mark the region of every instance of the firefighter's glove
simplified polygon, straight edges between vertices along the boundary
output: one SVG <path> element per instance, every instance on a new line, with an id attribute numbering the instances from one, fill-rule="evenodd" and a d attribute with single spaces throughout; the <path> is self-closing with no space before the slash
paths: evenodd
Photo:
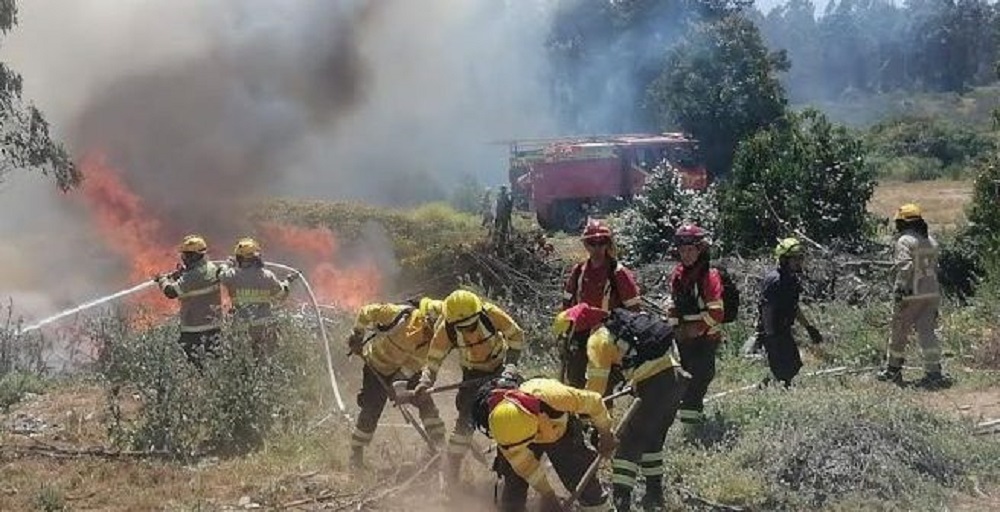
<path id="1" fill-rule="evenodd" d="M 506 364 L 501 374 L 501 379 L 509 381 L 516 383 L 520 381 L 521 377 L 517 369 L 516 365 L 510 364 Z"/>
<path id="2" fill-rule="evenodd" d="M 360 354 L 362 350 L 361 350 L 364 344 L 364 333 L 361 331 L 353 331 L 347 341 L 351 354 Z"/>
<path id="3" fill-rule="evenodd" d="M 405 380 L 398 380 L 391 383 L 397 405 L 402 405 L 410 402 L 413 397 L 413 392 L 408 390 L 408 382 Z"/>
<path id="4" fill-rule="evenodd" d="M 604 429 L 606 430 L 598 430 L 598 437 L 597 450 L 599 455 L 606 458 L 610 458 L 613 456 L 618 445 L 618 441 L 611 430 Z"/>
<path id="5" fill-rule="evenodd" d="M 824 340 L 822 335 L 819 331 L 815 326 L 809 325 L 806 329 L 809 336 L 811 340 L 814 344 L 818 344 L 823 343 Z"/>

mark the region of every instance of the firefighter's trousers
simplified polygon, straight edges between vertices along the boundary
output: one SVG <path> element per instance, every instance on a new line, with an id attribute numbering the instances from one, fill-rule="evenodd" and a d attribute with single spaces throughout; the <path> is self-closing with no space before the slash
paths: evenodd
<path id="1" fill-rule="evenodd" d="M 688 377 L 683 370 L 675 367 L 656 374 L 634 385 L 634 394 L 643 400 L 629 423 L 625 425 L 619 436 L 619 443 L 613 462 L 612 484 L 617 488 L 621 487 L 629 491 L 636 485 L 638 476 L 642 475 L 646 481 L 647 485 L 654 484 L 659 490 L 664 472 L 663 447 L 668 430 L 673 423 L 680 407 L 682 398 L 688 388 Z"/>
<path id="2" fill-rule="evenodd" d="M 891 326 L 891 337 L 888 352 L 888 367 L 902 368 L 910 335 L 915 331 L 921 349 L 925 370 L 929 372 L 939 372 L 941 368 L 941 346 L 935 332 L 937 324 L 940 298 L 936 297 L 897 301 L 894 308 Z"/>
<path id="3" fill-rule="evenodd" d="M 364 365 L 362 386 L 357 396 L 357 403 L 361 410 L 358 416 L 356 424 L 351 436 L 351 445 L 353 449 L 362 449 L 370 443 L 388 398 L 388 393 L 379 381 L 374 370 L 370 366 Z M 412 403 L 418 409 L 420 420 L 425 431 L 434 443 L 438 445 L 442 444 L 444 440 L 445 429 L 437 408 L 430 395 L 414 396 Z M 415 375 L 408 380 L 408 389 L 414 389 L 419 379 L 419 375 Z M 392 376 L 382 376 L 383 380 L 391 386 Z"/>
<path id="4" fill-rule="evenodd" d="M 188 361 L 200 369 L 203 366 L 202 361 L 203 357 L 214 355 L 217 351 L 221 333 L 221 329 L 218 328 L 200 332 L 180 332 L 179 343 Z"/>
<path id="5" fill-rule="evenodd" d="M 476 392 L 479 386 L 466 386 L 460 388 L 456 394 L 455 405 L 458 414 L 453 431 L 448 440 L 447 455 L 446 477 L 452 480 L 457 479 L 458 474 L 461 463 L 471 444 L 473 434 L 475 429 L 472 418 L 472 411 L 474 407 Z M 462 382 L 478 379 L 498 377 L 502 371 L 501 365 L 495 371 L 485 371 L 462 368 Z"/>
<path id="6" fill-rule="evenodd" d="M 683 341 L 677 340 L 676 344 L 678 349 L 682 367 L 691 375 L 691 379 L 687 386 L 682 399 L 678 417 L 682 423 L 701 423 L 704 419 L 704 399 L 710 385 L 716 374 L 716 354 L 719 342 L 713 339 L 705 337 L 700 337 Z"/>
<path id="7" fill-rule="evenodd" d="M 803 365 L 798 347 L 791 331 L 768 336 L 761 335 L 763 339 L 763 345 L 766 351 L 769 367 L 774 378 L 779 381 L 784 382 L 786 386 L 790 385 L 792 380 L 799 372 Z"/>
<path id="8" fill-rule="evenodd" d="M 553 444 L 531 444 L 531 449 L 539 459 L 546 455 L 566 488 L 572 492 L 597 454 L 585 445 L 582 425 L 579 419 L 571 417 L 568 421 L 566 433 Z M 519 512 L 525 510 L 529 484 L 515 472 L 503 456 L 499 453 L 496 458 L 494 468 L 502 479 L 502 488 L 500 500 L 500 509 L 504 512 Z M 607 497 L 602 488 L 599 480 L 595 475 L 585 487 L 579 501 L 580 510 L 596 512 L 608 510 Z"/>

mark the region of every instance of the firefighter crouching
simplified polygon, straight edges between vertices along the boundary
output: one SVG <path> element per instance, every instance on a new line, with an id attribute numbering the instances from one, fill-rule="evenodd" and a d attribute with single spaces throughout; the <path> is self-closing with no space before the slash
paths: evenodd
<path id="1" fill-rule="evenodd" d="M 610 228 L 599 220 L 589 220 L 580 239 L 588 252 L 587 260 L 577 263 L 571 270 L 564 287 L 562 309 L 565 310 L 578 304 L 585 304 L 608 311 L 621 307 L 637 311 L 641 305 L 639 288 L 631 271 L 617 260 L 615 244 Z M 568 340 L 562 357 L 564 369 L 561 380 L 574 387 L 582 388 L 586 381 L 587 356 L 586 345 L 590 332 L 577 324 Z"/>
<path id="2" fill-rule="evenodd" d="M 204 238 L 196 235 L 187 235 L 178 247 L 182 262 L 175 271 L 169 274 L 159 274 L 154 279 L 166 297 L 180 301 L 180 333 L 179 342 L 189 362 L 201 369 L 203 354 L 213 355 L 219 342 L 220 331 L 221 293 L 218 274 L 219 267 L 207 259 L 208 246 Z"/>
<path id="3" fill-rule="evenodd" d="M 273 305 L 288 298 L 290 284 L 299 277 L 299 273 L 292 273 L 283 280 L 279 280 L 272 271 L 264 267 L 259 243 L 251 238 L 243 238 L 238 241 L 234 249 L 231 264 L 220 269 L 219 278 L 227 290 L 233 309 L 235 318 L 247 326 L 254 354 L 259 360 L 273 353 L 278 339 L 276 320 L 273 313 Z"/>
<path id="4" fill-rule="evenodd" d="M 348 341 L 351 354 L 361 354 L 365 362 L 361 389 L 357 397 L 357 404 L 361 409 L 351 436 L 351 466 L 362 467 L 364 449 L 369 445 L 389 395 L 382 382 L 388 383 L 394 387 L 412 389 L 416 386 L 429 348 L 434 326 L 441 310 L 441 302 L 426 297 L 420 300 L 418 308 L 411 304 L 370 304 L 361 308 Z M 422 426 L 434 444 L 440 446 L 444 442 L 445 429 L 437 408 L 430 396 L 425 394 L 410 398 L 410 403 L 417 407 Z M 373 331 L 372 337 L 366 341 L 365 334 L 369 330 Z M 405 385 L 395 384 L 396 381 L 405 381 Z"/>
<path id="5" fill-rule="evenodd" d="M 611 420 L 600 394 L 567 386 L 553 379 L 539 378 L 529 380 L 518 386 L 516 381 L 497 379 L 481 387 L 476 395 L 473 415 L 476 426 L 497 443 L 499 451 L 495 467 L 503 481 L 500 505 L 502 512 L 524 511 L 529 486 L 544 497 L 549 506 L 553 504 L 555 493 L 540 461 L 543 454 L 547 456 L 560 480 L 571 490 L 577 486 L 589 466 L 598 455 L 585 444 L 581 416 L 586 416 L 598 431 L 598 451 L 605 457 L 614 451 L 616 442 L 611 427 Z M 609 511 L 606 496 L 596 476 L 588 482 L 580 497 L 580 511 Z"/>
<path id="6" fill-rule="evenodd" d="M 757 337 L 762 343 L 766 351 L 769 368 L 774 379 L 783 383 L 784 387 L 790 387 L 792 379 L 798 374 L 803 364 L 792 330 L 793 324 L 797 321 L 805 328 L 814 343 L 821 343 L 823 339 L 820 333 L 809 321 L 800 307 L 799 301 L 802 289 L 800 275 L 803 270 L 804 248 L 796 238 L 785 238 L 775 248 L 774 253 L 778 261 L 778 266 L 766 274 L 761 284 L 761 292 L 758 306 L 759 320 L 757 326 Z M 764 381 L 763 386 L 771 383 L 769 378 Z"/>
<path id="7" fill-rule="evenodd" d="M 632 492 L 641 474 L 645 482 L 645 493 L 641 504 L 646 511 L 665 508 L 663 489 L 664 459 L 663 447 L 666 435 L 675 418 L 690 377 L 673 358 L 670 352 L 674 342 L 673 329 L 666 321 L 644 312 L 635 312 L 620 308 L 607 312 L 583 303 L 561 313 L 556 318 L 553 328 L 557 335 L 563 335 L 575 327 L 593 330 L 587 342 L 588 365 L 586 389 L 604 395 L 607 391 L 609 375 L 613 368 L 619 368 L 633 388 L 633 394 L 642 400 L 633 418 L 620 433 L 620 443 L 614 455 L 612 466 L 613 501 L 616 510 L 624 511 L 631 510 Z"/>
<path id="8" fill-rule="evenodd" d="M 445 298 L 443 305 L 443 321 L 437 323 L 419 383 L 415 390 L 416 395 L 422 394 L 433 385 L 444 358 L 455 348 L 461 353 L 462 382 L 485 380 L 499 376 L 511 378 L 517 375 L 517 365 L 523 345 L 524 337 L 523 331 L 509 315 L 493 304 L 484 302 L 479 296 L 467 290 L 457 290 Z M 445 477 L 452 483 L 457 482 L 461 463 L 471 444 L 471 436 L 474 430 L 471 416 L 476 390 L 474 385 L 459 388 L 455 402 L 458 415 L 454 429 L 448 441 Z"/>
<path id="9" fill-rule="evenodd" d="M 675 240 L 681 262 L 675 267 L 670 278 L 671 303 L 668 309 L 668 321 L 674 326 L 677 346 L 683 368 L 692 376 L 684 395 L 678 415 L 681 422 L 691 424 L 704 422 L 704 398 L 716 372 L 716 353 L 722 338 L 720 327 L 724 319 L 723 288 L 722 278 L 718 270 L 710 267 L 710 251 L 706 232 L 697 225 L 685 224 L 675 231 Z"/>
<path id="10" fill-rule="evenodd" d="M 938 243 L 928 234 L 928 227 L 918 206 L 914 204 L 905 204 L 898 209 L 895 219 L 896 228 L 899 235 L 895 247 L 896 276 L 894 286 L 894 307 L 891 325 L 891 334 L 886 365 L 878 375 L 878 380 L 902 383 L 902 369 L 905 357 L 905 351 L 911 334 L 915 329 L 921 349 L 925 371 L 925 375 L 917 384 L 922 387 L 933 388 L 948 387 L 953 384 L 953 379 L 942 372 L 940 342 L 935 333 L 940 305 L 940 290 L 937 274 L 939 252 Z"/>

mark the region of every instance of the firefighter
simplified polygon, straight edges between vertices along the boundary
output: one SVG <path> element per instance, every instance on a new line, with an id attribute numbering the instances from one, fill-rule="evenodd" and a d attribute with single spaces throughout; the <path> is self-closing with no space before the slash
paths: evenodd
<path id="1" fill-rule="evenodd" d="M 481 225 L 489 230 L 492 230 L 494 222 L 494 214 L 491 196 L 492 192 L 490 188 L 486 188 L 481 197 L 480 205 Z"/>
<path id="2" fill-rule="evenodd" d="M 180 301 L 180 335 L 179 342 L 188 360 L 198 368 L 202 368 L 202 355 L 215 353 L 220 334 L 221 292 L 218 275 L 219 267 L 207 259 L 208 246 L 204 238 L 197 235 L 185 236 L 178 248 L 182 260 L 177 269 L 169 274 L 159 274 L 154 279 L 166 297 Z"/>
<path id="3" fill-rule="evenodd" d="M 513 205 L 513 201 L 508 186 L 504 185 L 500 187 L 496 200 L 495 211 L 495 225 L 494 238 L 497 246 L 503 247 L 508 242 L 511 229 L 511 221 Z"/>
<path id="4" fill-rule="evenodd" d="M 255 355 L 259 360 L 272 353 L 278 338 L 276 320 L 272 309 L 273 305 L 287 298 L 290 284 L 299 277 L 299 273 L 293 272 L 283 280 L 279 280 L 272 271 L 264 267 L 259 243 L 254 238 L 241 238 L 233 249 L 233 258 L 228 265 L 221 268 L 219 274 L 220 281 L 226 288 L 236 319 L 246 323 Z"/>
<path id="5" fill-rule="evenodd" d="M 564 287 L 562 309 L 565 310 L 577 304 L 585 304 L 608 311 L 615 308 L 622 307 L 638 311 L 641 305 L 639 289 L 632 272 L 617 260 L 615 243 L 610 228 L 603 222 L 593 219 L 588 221 L 580 239 L 588 253 L 588 258 L 572 267 Z M 586 380 L 585 373 L 587 365 L 586 343 L 590 332 L 578 325 L 570 336 L 563 352 L 563 382 L 582 389 Z"/>
<path id="6" fill-rule="evenodd" d="M 670 277 L 671 294 L 668 308 L 668 321 L 674 326 L 677 346 L 683 368 L 692 376 L 684 394 L 678 416 L 682 423 L 697 424 L 704 422 L 704 398 L 716 372 L 716 353 L 722 338 L 720 327 L 724 318 L 723 287 L 722 278 L 717 269 L 711 268 L 709 244 L 705 230 L 694 224 L 684 224 L 675 231 L 674 241 L 679 254 L 680 262 L 674 269 Z"/>
<path id="7" fill-rule="evenodd" d="M 497 379 L 480 388 L 475 396 L 473 416 L 476 426 L 498 444 L 498 455 L 494 467 L 503 480 L 499 509 L 505 512 L 526 510 L 526 499 L 529 486 L 541 494 L 548 504 L 555 502 L 553 486 L 540 461 L 542 455 L 547 456 L 560 480 L 568 489 L 574 489 L 598 454 L 585 444 L 581 416 L 587 417 L 598 433 L 597 451 L 603 456 L 609 456 L 614 452 L 616 440 L 611 428 L 611 417 L 599 394 L 567 386 L 554 379 L 535 378 L 518 385 L 516 380 Z M 580 497 L 580 511 L 609 511 L 606 495 L 596 475 L 586 484 Z"/>
<path id="8" fill-rule="evenodd" d="M 780 241 L 773 251 L 778 262 L 777 267 L 766 274 L 762 282 L 758 310 L 757 338 L 762 344 L 766 351 L 769 368 L 774 379 L 783 383 L 784 387 L 790 387 L 792 379 L 798 374 L 802 366 L 801 356 L 792 332 L 793 324 L 797 321 L 806 329 L 813 343 L 821 343 L 823 339 L 818 329 L 811 324 L 799 305 L 799 300 L 802 289 L 800 275 L 803 270 L 804 249 L 798 239 L 787 238 Z M 770 384 L 770 378 L 766 378 L 763 385 Z"/>
<path id="9" fill-rule="evenodd" d="M 389 395 L 383 383 L 389 384 L 397 389 L 413 389 L 418 381 L 434 331 L 434 326 L 441 311 L 441 301 L 423 297 L 417 305 L 376 303 L 364 306 L 359 310 L 348 344 L 351 353 L 361 355 L 366 363 L 363 369 L 362 386 L 357 396 L 357 404 L 361 409 L 351 435 L 351 465 L 358 468 L 363 466 L 364 449 L 370 442 Z M 412 397 L 411 403 L 417 407 L 423 428 L 436 446 L 444 443 L 445 429 L 437 408 L 430 396 L 426 394 Z M 371 338 L 366 339 L 364 334 L 372 330 Z"/>
<path id="10" fill-rule="evenodd" d="M 505 312 L 495 305 L 484 301 L 470 290 L 456 290 L 446 297 L 443 304 L 443 320 L 437 323 L 415 395 L 421 395 L 433 385 L 443 360 L 455 348 L 461 354 L 462 382 L 469 382 L 502 376 L 512 378 L 517 375 L 517 364 L 523 347 L 524 333 L 515 321 Z M 452 483 L 457 482 L 461 463 L 470 446 L 473 429 L 471 414 L 476 388 L 467 386 L 459 389 L 455 402 L 458 415 L 453 431 L 448 441 L 445 477 Z"/>
<path id="11" fill-rule="evenodd" d="M 645 482 L 645 492 L 641 505 L 646 510 L 658 510 L 665 507 L 663 491 L 664 459 L 663 448 L 667 432 L 674 421 L 690 376 L 681 368 L 670 352 L 673 342 L 673 330 L 668 322 L 647 313 L 618 308 L 609 313 L 586 304 L 579 304 L 559 314 L 552 328 L 558 335 L 580 327 L 592 331 L 587 343 L 588 363 L 586 389 L 603 395 L 607 392 L 609 376 L 613 367 L 622 370 L 635 396 L 643 399 L 631 422 L 626 425 L 612 463 L 613 500 L 616 510 L 631 510 L 632 492 L 641 473 Z"/>
<path id="12" fill-rule="evenodd" d="M 902 369 L 909 337 L 915 329 L 922 353 L 925 375 L 917 384 L 930 389 L 949 387 L 953 382 L 952 378 L 942 372 L 940 343 L 935 333 L 940 303 L 939 286 L 937 271 L 939 249 L 936 241 L 928 234 L 928 227 L 917 204 L 905 204 L 899 208 L 895 217 L 896 230 L 899 234 L 895 247 L 896 274 L 893 292 L 894 306 L 886 366 L 878 374 L 878 380 L 902 383 Z"/>

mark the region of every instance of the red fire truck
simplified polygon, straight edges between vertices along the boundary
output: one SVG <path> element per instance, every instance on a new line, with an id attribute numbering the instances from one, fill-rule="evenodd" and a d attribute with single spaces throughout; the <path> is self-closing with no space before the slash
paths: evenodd
<path id="1" fill-rule="evenodd" d="M 639 193 L 650 171 L 665 160 L 677 170 L 686 188 L 704 190 L 708 184 L 708 175 L 700 156 L 697 141 L 678 133 L 570 137 L 554 139 L 519 140 L 510 142 L 509 180 L 516 207 L 534 212 L 540 225 L 545 229 L 579 230 L 589 214 L 604 212 L 622 205 Z"/>

